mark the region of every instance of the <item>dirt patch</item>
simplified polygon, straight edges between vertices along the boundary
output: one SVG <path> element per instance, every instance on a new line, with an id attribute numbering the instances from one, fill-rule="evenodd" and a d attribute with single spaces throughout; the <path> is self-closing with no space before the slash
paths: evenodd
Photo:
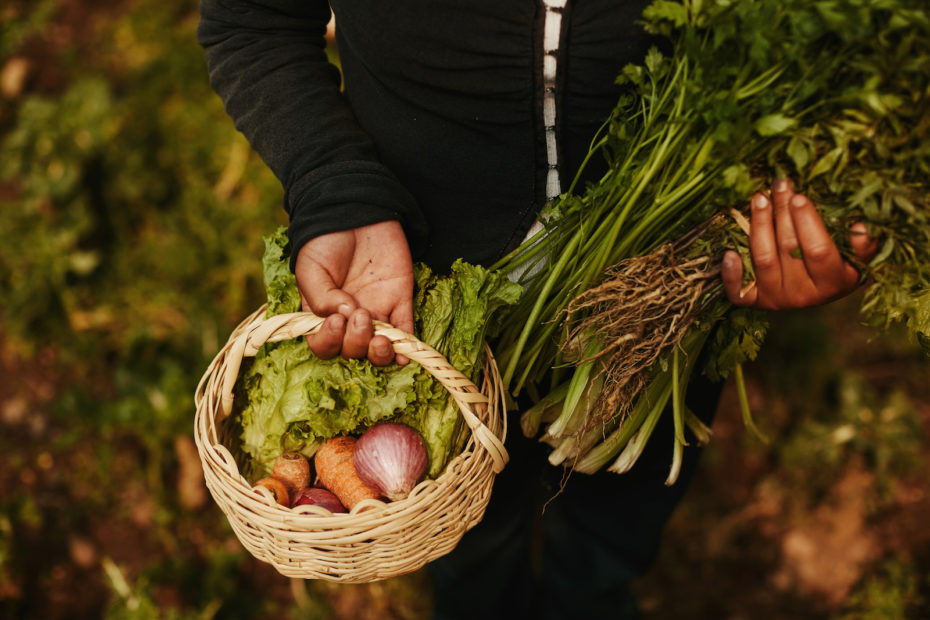
<path id="1" fill-rule="evenodd" d="M 874 477 L 857 464 L 843 472 L 825 500 L 800 522 L 793 525 L 782 535 L 780 543 L 781 565 L 772 577 L 772 583 L 783 592 L 790 591 L 821 600 L 827 608 L 837 609 L 846 599 L 852 589 L 861 578 L 866 567 L 880 556 L 885 549 L 868 526 L 869 505 L 873 500 Z"/>

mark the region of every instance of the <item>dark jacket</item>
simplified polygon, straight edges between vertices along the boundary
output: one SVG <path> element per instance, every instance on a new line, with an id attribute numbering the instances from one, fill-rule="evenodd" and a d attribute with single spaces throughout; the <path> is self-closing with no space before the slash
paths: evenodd
<path id="1" fill-rule="evenodd" d="M 337 69 L 327 62 L 323 44 L 330 6 L 321 0 L 202 0 L 198 37 L 206 52 L 211 82 L 224 101 L 232 118 L 283 184 L 293 249 L 316 235 L 396 218 L 404 226 L 414 257 L 442 269 L 458 256 L 475 263 L 489 263 L 520 242 L 544 203 L 547 163 L 542 114 L 542 27 L 545 11 L 539 0 L 333 0 L 344 92 Z M 642 60 L 649 40 L 634 22 L 645 4 L 644 0 L 577 0 L 564 9 L 556 93 L 561 176 L 566 187 L 587 151 L 589 142 L 618 99 L 614 79 L 625 63 Z"/>

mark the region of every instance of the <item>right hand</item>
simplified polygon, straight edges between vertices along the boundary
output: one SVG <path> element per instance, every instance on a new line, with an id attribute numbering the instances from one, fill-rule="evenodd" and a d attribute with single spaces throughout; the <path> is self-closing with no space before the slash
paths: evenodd
<path id="1" fill-rule="evenodd" d="M 320 359 L 329 359 L 339 354 L 346 358 L 367 358 L 376 365 L 386 365 L 396 358 L 390 342 L 384 335 L 375 336 L 372 319 L 386 322 L 408 333 L 413 333 L 413 267 L 409 248 L 401 226 L 398 221 L 386 221 L 358 228 L 322 235 L 307 242 L 299 250 L 295 267 L 295 274 L 304 310 L 325 318 L 320 330 L 306 339 L 311 350 Z M 398 354 L 396 362 L 403 364 L 409 360 Z"/>
<path id="2" fill-rule="evenodd" d="M 743 288 L 743 263 L 738 253 L 731 249 L 724 256 L 721 273 L 727 296 L 734 305 L 769 310 L 784 310 L 810 307 L 823 304 L 851 293 L 862 281 L 855 266 L 845 261 L 826 228 L 815 206 L 805 195 L 796 193 L 794 184 L 788 178 L 775 183 L 770 196 L 760 192 L 752 198 L 749 242 L 756 279 L 753 286 L 747 290 Z M 858 222 L 851 227 L 850 243 L 860 262 L 866 265 L 878 251 L 878 241 L 869 237 L 865 224 Z"/>

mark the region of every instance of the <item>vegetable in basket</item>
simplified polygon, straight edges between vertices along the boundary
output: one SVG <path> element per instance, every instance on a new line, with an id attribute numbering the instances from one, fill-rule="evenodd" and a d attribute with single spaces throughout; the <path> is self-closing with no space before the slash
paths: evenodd
<path id="1" fill-rule="evenodd" d="M 311 472 L 309 463 L 306 458 L 302 454 L 295 452 L 284 452 L 274 460 L 272 471 L 272 477 L 277 479 L 284 483 L 292 499 L 297 492 L 309 485 L 311 477 Z"/>
<path id="2" fill-rule="evenodd" d="M 354 455 L 357 439 L 351 436 L 342 435 L 326 439 L 314 455 L 314 462 L 319 480 L 323 487 L 332 492 L 346 508 L 350 510 L 358 503 L 367 499 L 378 499 L 382 497 L 380 490 L 368 484 L 359 476 L 354 464 Z"/>
<path id="3" fill-rule="evenodd" d="M 324 361 L 313 356 L 303 338 L 277 343 L 266 343 L 243 373 L 237 387 L 244 453 L 250 457 L 251 477 L 267 475 L 279 453 L 290 451 L 312 454 L 321 442 L 336 435 L 359 434 L 380 421 L 402 422 L 416 430 L 426 442 L 429 456 L 428 477 L 439 476 L 450 459 L 462 451 L 469 435 L 457 405 L 443 386 L 417 363 L 376 367 L 366 360 L 336 358 Z M 497 329 L 493 321 L 498 308 L 516 303 L 522 289 L 499 273 L 458 261 L 447 277 L 436 276 L 424 265 L 417 265 L 414 314 L 417 336 L 444 356 L 450 364 L 473 381 L 477 381 L 483 365 L 485 337 Z M 288 266 L 288 248 L 285 228 L 265 237 L 266 249 L 263 259 L 268 316 L 301 310 L 295 279 Z"/>
<path id="4" fill-rule="evenodd" d="M 273 477 L 265 477 L 255 482 L 252 488 L 256 490 L 263 489 L 268 491 L 276 503 L 285 507 L 289 507 L 291 502 L 288 490 L 284 482 Z"/>
<path id="5" fill-rule="evenodd" d="M 539 435 L 553 446 L 550 460 L 583 472 L 628 470 L 640 453 L 669 402 L 675 425 L 670 483 L 675 479 L 688 426 L 701 438 L 708 432 L 684 407 L 683 394 L 693 371 L 718 379 L 740 371 L 740 364 L 756 355 L 766 331 L 764 314 L 734 308 L 724 295 L 720 274 L 720 254 L 737 247 L 749 277 L 745 292 L 754 286 L 743 214 L 732 210 L 778 178 L 792 178 L 821 211 L 825 223 L 848 261 L 856 262 L 848 240 L 853 223 L 862 221 L 883 246 L 868 265 L 857 265 L 871 282 L 862 304 L 863 319 L 879 327 L 900 320 L 930 352 L 930 12 L 924 0 L 681 0 L 655 0 L 643 14 L 646 29 L 668 40 L 667 54 L 653 48 L 642 66 L 627 66 L 618 80 L 627 88 L 588 156 L 606 155 L 609 170 L 599 181 L 573 195 L 572 188 L 551 206 L 545 230 L 495 266 L 526 271 L 524 299 L 509 315 L 498 355 L 506 385 L 516 394 L 532 386 L 545 397 L 522 418 L 525 434 Z M 694 367 L 702 351 L 708 363 Z"/>
<path id="6" fill-rule="evenodd" d="M 355 444 L 353 454 L 353 464 L 360 479 L 368 486 L 376 489 L 392 502 L 406 498 L 414 487 L 425 476 L 428 465 L 428 455 L 426 445 L 421 436 L 408 425 L 389 422 L 383 422 L 373 426 L 360 436 Z"/>
<path id="7" fill-rule="evenodd" d="M 365 499 L 384 499 L 394 501 L 405 499 L 413 489 L 425 476 L 429 462 L 426 443 L 416 430 L 407 425 L 393 422 L 381 422 L 369 428 L 357 438 L 350 435 L 338 435 L 325 440 L 315 453 L 313 458 L 316 482 L 310 487 L 312 474 L 309 460 L 302 453 L 285 451 L 274 460 L 271 476 L 262 479 L 254 485 L 267 489 L 278 504 L 293 507 L 308 504 L 320 505 L 333 512 L 344 512 Z"/>
<path id="8" fill-rule="evenodd" d="M 301 490 L 293 500 L 292 505 L 293 508 L 305 505 L 314 505 L 325 509 L 332 513 L 345 513 L 346 509 L 335 494 L 321 487 L 308 487 Z"/>

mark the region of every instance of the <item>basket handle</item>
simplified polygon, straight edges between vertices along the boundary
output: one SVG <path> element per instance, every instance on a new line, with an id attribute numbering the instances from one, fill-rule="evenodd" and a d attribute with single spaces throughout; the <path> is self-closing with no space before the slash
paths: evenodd
<path id="1" fill-rule="evenodd" d="M 388 337 L 396 354 L 401 354 L 418 363 L 443 384 L 457 403 L 465 421 L 476 440 L 492 458 L 495 472 L 499 473 L 510 459 L 502 441 L 473 412 L 474 405 L 488 405 L 488 399 L 473 382 L 451 365 L 439 352 L 410 334 L 383 322 L 374 321 L 374 334 Z M 234 396 L 233 392 L 243 357 L 255 357 L 261 346 L 267 342 L 275 342 L 294 339 L 315 333 L 321 328 L 324 319 L 310 312 L 287 313 L 264 318 L 264 307 L 252 315 L 252 321 L 242 327 L 238 334 L 230 344 L 226 354 L 228 363 L 222 378 L 218 411 L 221 418 L 231 414 Z"/>

